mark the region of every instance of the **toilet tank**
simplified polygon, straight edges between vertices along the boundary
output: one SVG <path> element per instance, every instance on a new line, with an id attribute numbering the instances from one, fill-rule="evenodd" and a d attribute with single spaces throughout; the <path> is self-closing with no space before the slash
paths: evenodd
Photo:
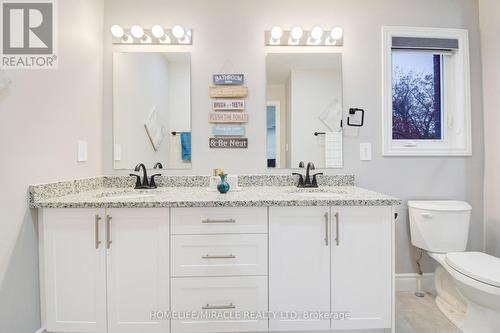
<path id="1" fill-rule="evenodd" d="M 470 216 L 472 207 L 467 202 L 457 201 L 408 201 L 411 239 L 412 245 L 430 252 L 444 253 L 465 251 L 469 234 Z"/>

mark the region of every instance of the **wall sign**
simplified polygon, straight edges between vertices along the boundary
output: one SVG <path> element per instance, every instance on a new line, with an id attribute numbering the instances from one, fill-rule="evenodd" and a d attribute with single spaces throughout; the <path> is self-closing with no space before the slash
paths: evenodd
<path id="1" fill-rule="evenodd" d="M 244 136 L 245 134 L 245 127 L 240 125 L 214 125 L 212 129 L 212 132 L 213 136 Z"/>
<path id="2" fill-rule="evenodd" d="M 248 88 L 245 86 L 233 86 L 227 85 L 229 86 L 218 85 L 220 86 L 210 86 L 209 89 L 209 96 L 212 98 L 243 98 L 247 97 L 248 93 Z"/>
<path id="3" fill-rule="evenodd" d="M 245 100 L 239 99 L 226 100 L 222 100 L 218 99 L 220 100 L 214 100 L 212 103 L 214 111 L 215 110 L 223 111 L 226 110 L 244 110 L 245 108 Z"/>
<path id="4" fill-rule="evenodd" d="M 212 148 L 247 148 L 248 146 L 248 139 L 246 138 L 209 138 L 209 147 Z"/>
<path id="5" fill-rule="evenodd" d="M 244 82 L 244 75 L 242 74 L 214 74 L 213 77 L 213 84 L 218 85 L 242 85 Z"/>
<path id="6" fill-rule="evenodd" d="M 248 122 L 248 114 L 246 113 L 224 112 L 210 112 L 209 115 L 209 122 L 212 123 L 243 123 Z"/>

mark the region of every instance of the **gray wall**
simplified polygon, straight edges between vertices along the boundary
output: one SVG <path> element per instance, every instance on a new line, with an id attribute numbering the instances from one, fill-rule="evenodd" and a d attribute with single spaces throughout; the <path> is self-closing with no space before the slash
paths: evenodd
<path id="1" fill-rule="evenodd" d="M 229 0 L 208 1 L 186 0 L 180 1 L 150 0 L 107 0 L 105 4 L 105 28 L 113 24 L 150 26 L 158 22 L 168 26 L 179 23 L 194 29 L 194 45 L 190 48 L 192 55 L 193 169 L 182 174 L 209 174 L 212 168 L 221 167 L 234 174 L 268 172 L 265 167 L 265 60 L 266 50 L 263 44 L 263 31 L 274 25 L 290 26 L 297 24 L 305 27 L 341 25 L 345 32 L 343 52 L 344 108 L 355 106 L 367 109 L 366 124 L 360 131 L 351 128 L 346 131 L 344 151 L 345 169 L 329 173 L 354 173 L 360 186 L 394 195 L 404 199 L 466 199 L 474 208 L 473 213 L 469 249 L 479 250 L 483 249 L 483 226 L 482 222 L 483 196 L 483 128 L 478 10 L 477 1 L 467 0 L 382 0 L 378 1 L 312 0 L 239 1 Z M 385 158 L 381 156 L 381 25 L 396 25 L 459 28 L 468 29 L 470 34 L 473 130 L 473 157 Z M 235 151 L 209 150 L 207 142 L 210 128 L 206 115 L 211 105 L 206 89 L 211 82 L 211 75 L 219 71 L 227 59 L 233 63 L 236 71 L 245 73 L 249 92 L 247 103 L 250 121 L 247 127 L 249 149 Z M 109 174 L 116 173 L 112 168 L 111 101 L 112 47 L 109 31 L 104 31 L 104 171 Z M 406 206 L 402 205 L 397 225 L 396 272 L 414 272 L 413 255 L 409 240 Z M 365 163 L 359 160 L 359 142 L 372 142 L 374 160 Z M 425 271 L 432 271 L 432 263 L 427 259 Z"/>
<path id="2" fill-rule="evenodd" d="M 102 37 L 103 0 L 65 0 L 58 2 L 59 69 L 55 70 L 10 70 L 5 72 L 12 80 L 11 89 L 0 97 L 0 187 L 0 333 L 33 333 L 40 328 L 40 319 L 36 211 L 30 211 L 27 206 L 27 184 L 100 175 L 102 171 Z M 80 139 L 89 141 L 89 161 L 85 163 L 76 163 L 76 143 Z"/>
<path id="3" fill-rule="evenodd" d="M 500 45 L 499 41 L 500 31 L 500 21 L 497 14 L 500 13 L 500 2 L 497 0 L 479 0 L 480 11 L 483 73 L 484 105 L 484 110 L 485 126 L 484 130 L 485 140 L 485 173 L 484 182 L 485 204 L 485 246 L 487 252 L 500 257 L 500 174 L 498 171 L 500 167 L 500 156 L 499 152 L 500 140 L 500 132 L 498 128 L 500 121 L 500 65 L 499 61 Z"/>

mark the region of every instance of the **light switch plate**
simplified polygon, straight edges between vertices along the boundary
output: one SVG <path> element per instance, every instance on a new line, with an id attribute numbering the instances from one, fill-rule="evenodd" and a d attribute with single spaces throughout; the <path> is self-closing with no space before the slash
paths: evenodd
<path id="1" fill-rule="evenodd" d="M 360 160 L 363 161 L 368 161 L 372 160 L 372 144 L 370 143 L 360 143 Z"/>
<path id="2" fill-rule="evenodd" d="M 86 141 L 81 140 L 77 141 L 78 150 L 77 153 L 77 161 L 80 162 L 87 162 L 88 158 L 88 142 Z"/>

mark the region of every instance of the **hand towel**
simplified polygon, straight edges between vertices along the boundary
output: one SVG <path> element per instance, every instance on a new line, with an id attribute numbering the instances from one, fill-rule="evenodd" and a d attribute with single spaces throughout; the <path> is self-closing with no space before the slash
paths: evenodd
<path id="1" fill-rule="evenodd" d="M 343 140 L 343 131 L 337 132 L 325 132 L 325 168 L 343 168 L 343 156 L 342 152 Z"/>
<path id="2" fill-rule="evenodd" d="M 327 127 L 330 131 L 335 132 L 341 130 L 342 110 L 341 104 L 338 99 L 334 99 L 328 106 L 320 115 L 319 118 Z"/>
<path id="3" fill-rule="evenodd" d="M 191 159 L 191 132 L 181 132 L 180 136 L 181 142 L 181 157 L 183 161 L 190 161 Z"/>

